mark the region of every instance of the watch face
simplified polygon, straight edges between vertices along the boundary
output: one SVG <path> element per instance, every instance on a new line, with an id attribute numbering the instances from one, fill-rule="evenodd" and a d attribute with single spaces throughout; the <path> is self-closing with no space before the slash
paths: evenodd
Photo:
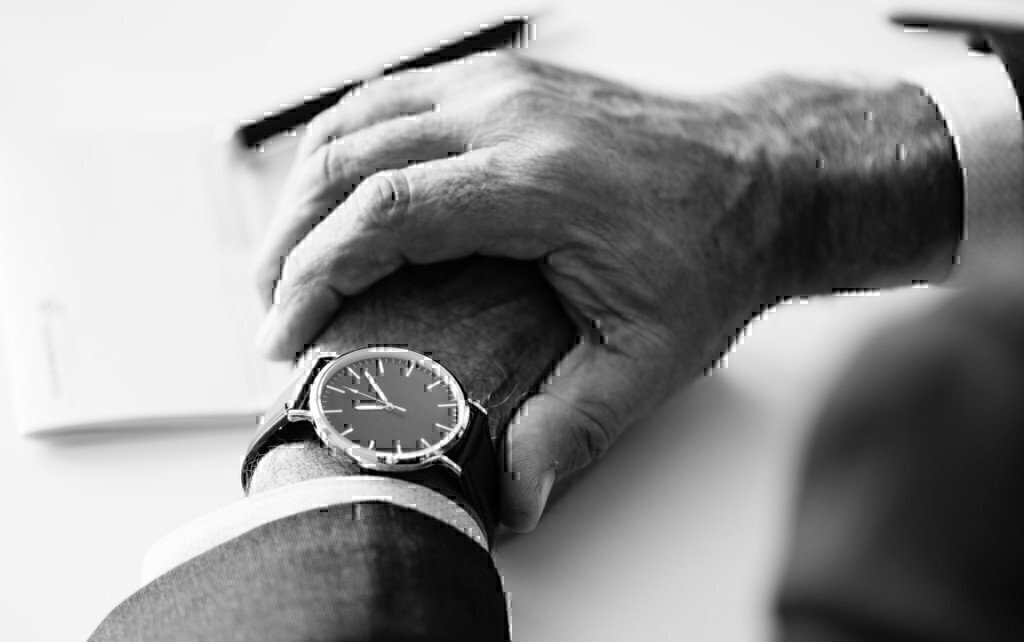
<path id="1" fill-rule="evenodd" d="M 370 457 L 381 463 L 395 463 L 419 461 L 442 452 L 460 436 L 468 421 L 468 410 L 462 390 L 447 370 L 427 357 L 408 350 L 393 348 L 371 348 L 343 355 L 324 368 L 312 390 L 311 403 L 321 435 L 360 459 Z"/>

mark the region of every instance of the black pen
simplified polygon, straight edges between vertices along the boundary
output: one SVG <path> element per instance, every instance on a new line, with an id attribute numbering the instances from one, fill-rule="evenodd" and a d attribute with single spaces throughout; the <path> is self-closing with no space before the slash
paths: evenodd
<path id="1" fill-rule="evenodd" d="M 409 69 L 426 67 L 461 58 L 480 52 L 496 50 L 513 44 L 519 44 L 529 23 L 527 18 L 508 18 L 500 23 L 423 54 L 386 67 L 378 76 L 385 76 Z M 347 93 L 366 81 L 353 81 L 310 98 L 292 106 L 240 126 L 234 133 L 234 138 L 243 149 L 253 149 L 275 136 L 295 129 L 311 120 L 317 115 L 334 105 Z"/>

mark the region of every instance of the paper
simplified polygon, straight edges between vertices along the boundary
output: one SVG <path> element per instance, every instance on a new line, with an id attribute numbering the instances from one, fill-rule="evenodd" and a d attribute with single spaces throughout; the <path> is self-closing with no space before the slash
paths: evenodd
<path id="1" fill-rule="evenodd" d="M 24 433 L 116 427 L 254 422 L 287 380 L 288 366 L 264 361 L 252 345 L 262 317 L 251 274 L 253 252 L 270 215 L 280 171 L 272 172 L 258 163 L 239 164 L 211 131 L 26 133 L 0 150 L 0 327 L 6 344 L 17 427 Z"/>

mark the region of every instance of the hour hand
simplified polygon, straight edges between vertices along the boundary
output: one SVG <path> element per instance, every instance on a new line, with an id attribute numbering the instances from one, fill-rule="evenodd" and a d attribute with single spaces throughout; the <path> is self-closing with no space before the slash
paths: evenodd
<path id="1" fill-rule="evenodd" d="M 390 412 L 394 411 L 403 414 L 408 411 L 404 408 L 389 402 L 385 403 L 375 399 L 371 401 L 356 400 L 354 404 L 354 410 L 384 410 Z"/>
<path id="2" fill-rule="evenodd" d="M 354 409 L 359 410 L 381 410 L 386 409 L 386 405 L 375 403 L 368 401 L 357 401 L 354 406 Z"/>

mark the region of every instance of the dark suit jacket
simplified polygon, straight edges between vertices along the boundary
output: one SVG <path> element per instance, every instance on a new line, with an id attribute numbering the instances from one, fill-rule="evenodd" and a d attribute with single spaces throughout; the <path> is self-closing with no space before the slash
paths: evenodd
<path id="1" fill-rule="evenodd" d="M 1010 482 L 1024 489 L 1024 478 L 1011 472 L 1024 470 L 1020 430 L 1009 436 L 1006 422 L 997 423 L 993 433 L 963 433 L 964 425 L 993 419 L 970 398 L 947 396 L 957 404 L 938 404 L 912 387 L 901 391 L 906 408 L 880 390 L 866 390 L 838 413 L 825 413 L 809 457 L 792 558 L 779 598 L 785 640 L 856 640 L 1024 639 L 1021 548 L 1024 544 L 1019 489 L 1011 497 L 998 491 Z M 508 638 L 506 604 L 498 571 L 486 551 L 453 528 L 415 512 L 385 504 L 365 503 L 324 511 L 310 511 L 262 526 L 187 562 L 151 582 L 115 608 L 94 632 L 93 641 L 154 640 L 495 640 Z M 1024 87 L 1024 62 L 1019 39 L 997 39 L 1017 88 Z M 1023 395 L 996 412 L 1024 428 Z M 1024 353 L 1021 330 L 1014 330 L 1015 372 L 1024 382 Z M 953 372 L 951 390 L 964 383 L 955 377 L 986 376 L 984 366 L 976 373 Z M 1012 520 L 998 511 L 1007 499 L 1018 502 Z M 949 363 L 929 364 L 940 372 L 958 359 L 954 354 Z M 993 477 L 980 474 L 991 464 L 999 466 Z M 999 458 L 1005 443 L 1017 456 Z M 947 482 L 936 485 L 932 480 L 947 473 Z M 1004 561 L 1017 575 L 1000 572 Z M 944 386 L 925 377 L 923 385 Z M 975 490 L 989 497 L 973 500 Z M 866 422 L 876 430 L 859 431 Z M 864 416 L 864 406 L 878 411 Z"/>
<path id="2" fill-rule="evenodd" d="M 819 418 L 806 453 L 789 556 L 777 600 L 780 639 L 790 642 L 876 640 L 907 642 L 1024 640 L 1024 281 L 995 283 L 959 295 L 936 313 L 889 331 L 871 343 L 838 385 Z M 989 33 L 987 38 L 1006 66 L 1020 101 L 1024 91 L 1024 36 Z"/>
<path id="3" fill-rule="evenodd" d="M 186 562 L 141 588 L 109 614 L 90 639 L 95 641 L 192 640 L 231 641 L 353 641 L 508 640 L 506 604 L 499 575 L 489 554 L 471 539 L 446 524 L 415 511 L 380 502 L 369 502 L 301 513 L 261 526 Z"/>

